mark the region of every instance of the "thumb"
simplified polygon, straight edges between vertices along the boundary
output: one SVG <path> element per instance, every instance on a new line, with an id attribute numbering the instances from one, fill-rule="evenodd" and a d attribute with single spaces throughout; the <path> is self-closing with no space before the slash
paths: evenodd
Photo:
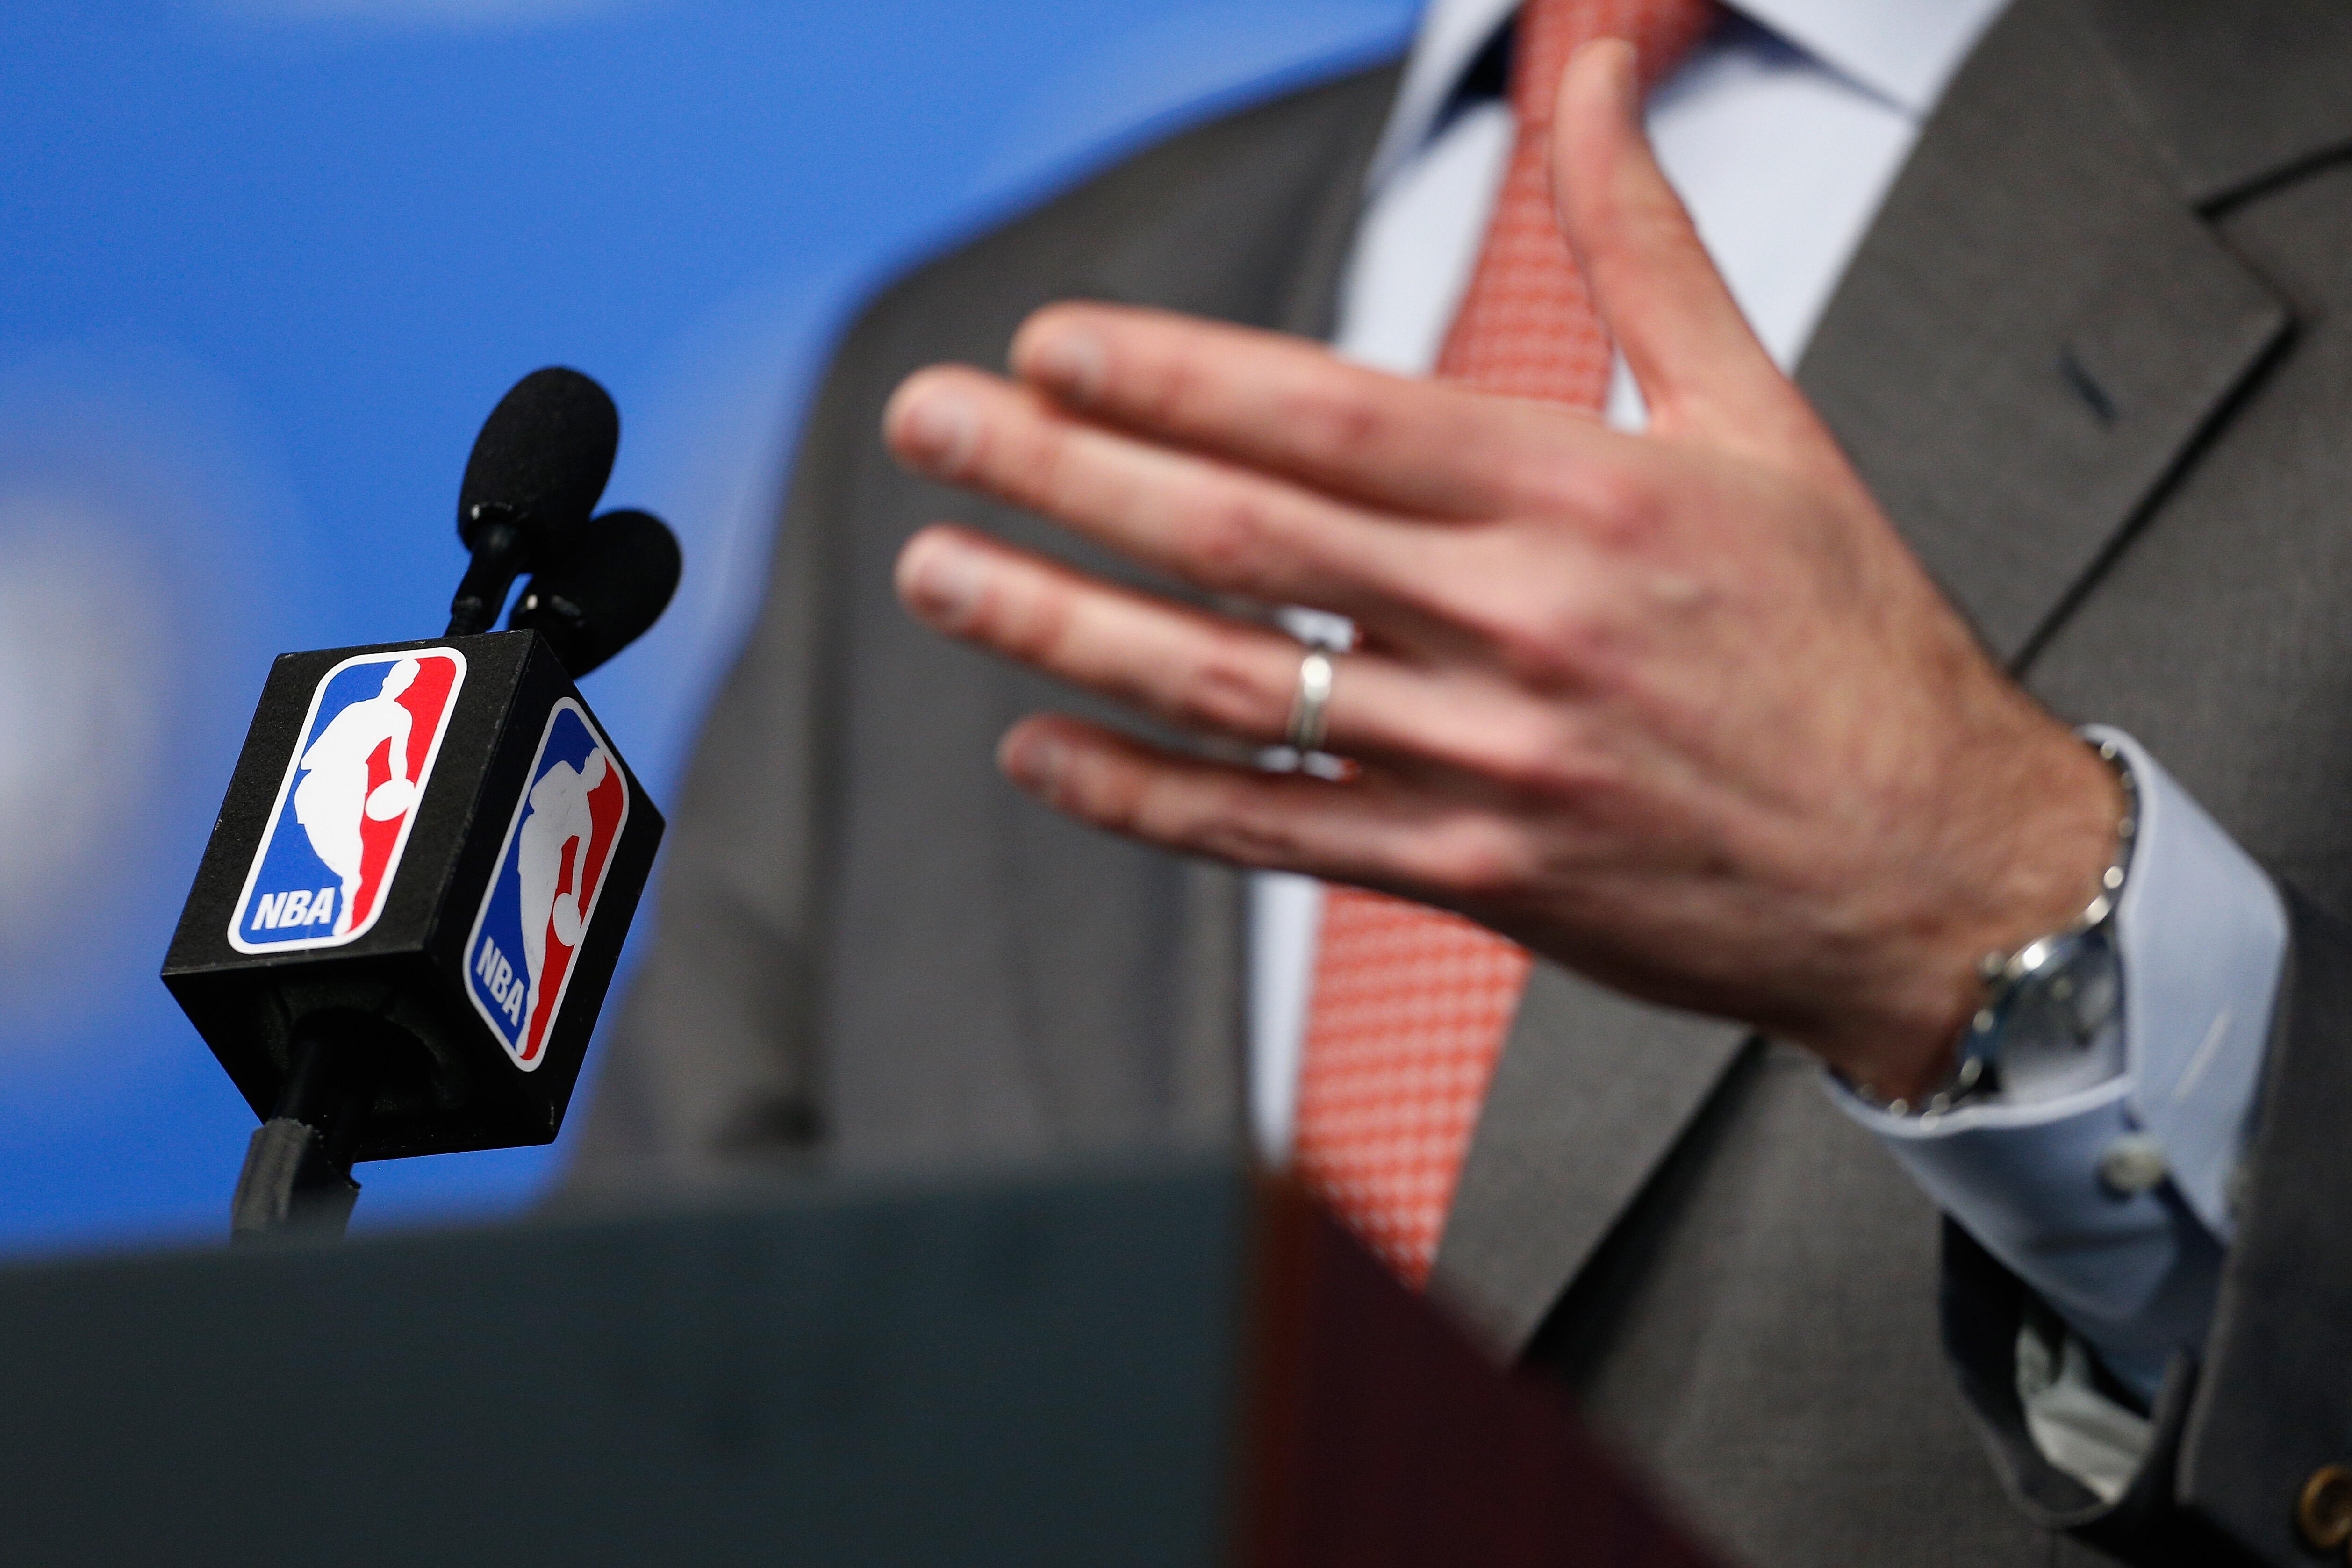
<path id="1" fill-rule="evenodd" d="M 1551 134 L 1550 155 L 1554 207 L 1562 233 L 1646 402 L 1654 434 L 1696 437 L 1789 463 L 1792 439 L 1809 447 L 1827 439 L 1800 395 L 1759 344 L 1703 246 L 1687 212 L 1656 162 L 1640 120 L 1641 94 L 1631 45 L 1607 37 L 1581 47 L 1562 76 Z"/>

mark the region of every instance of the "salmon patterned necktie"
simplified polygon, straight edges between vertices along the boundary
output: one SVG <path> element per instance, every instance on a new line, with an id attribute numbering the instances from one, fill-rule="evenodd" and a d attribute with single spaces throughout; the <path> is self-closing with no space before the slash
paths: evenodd
<path id="1" fill-rule="evenodd" d="M 1523 949 L 1459 917 L 1359 889 L 1333 886 L 1326 896 L 1298 1090 L 1295 1159 L 1298 1174 L 1409 1282 L 1425 1281 L 1477 1113 L 1531 964 Z M 1716 0 L 1527 0 L 1517 20 L 1508 89 L 1517 126 L 1515 146 L 1475 270 L 1440 354 L 1436 374 L 1485 389 L 1599 411 L 1607 394 L 1613 350 L 1556 224 L 1549 186 L 1548 139 L 1557 86 L 1569 57 L 1587 40 L 1613 36 L 1635 45 L 1645 86 L 1664 78 L 1717 18 Z"/>

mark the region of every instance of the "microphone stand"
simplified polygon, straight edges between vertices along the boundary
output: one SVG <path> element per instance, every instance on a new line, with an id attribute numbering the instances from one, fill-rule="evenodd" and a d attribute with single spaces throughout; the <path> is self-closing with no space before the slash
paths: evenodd
<path id="1" fill-rule="evenodd" d="M 482 503 L 471 507 L 472 528 L 466 537 L 472 557 L 455 596 L 445 636 L 472 635 L 491 630 L 516 577 L 524 570 L 528 536 L 510 508 L 499 503 Z"/>
<path id="2" fill-rule="evenodd" d="M 359 1130 L 372 1102 L 375 1077 L 372 1052 L 360 1027 L 326 1013 L 308 1016 L 297 1023 L 289 1046 L 289 1071 L 271 1117 L 252 1134 L 232 1201 L 231 1240 L 242 1243 L 295 1231 L 332 1236 L 343 1235 L 361 1186 L 350 1174 Z M 471 507 L 471 560 L 455 596 L 445 636 L 472 635 L 490 629 L 525 561 L 528 536 L 510 508 L 496 502 Z"/>
<path id="3" fill-rule="evenodd" d="M 616 552 L 641 562 L 650 549 L 660 570 L 633 573 L 619 629 L 605 624 L 597 658 L 609 656 L 657 617 L 677 578 L 677 548 L 662 523 L 640 513 L 609 514 L 596 546 L 581 545 L 618 449 L 619 418 L 605 391 L 577 371 L 551 366 L 523 378 L 499 401 L 476 441 L 460 490 L 459 536 L 471 558 L 450 606 L 446 638 L 490 632 L 518 578 L 556 565 L 588 573 L 593 587 L 611 575 L 594 557 Z M 294 1019 L 281 1084 L 270 1114 L 250 1139 L 232 1203 L 232 1239 L 245 1243 L 294 1230 L 343 1234 L 359 1189 L 351 1170 L 382 1091 L 400 1099 L 407 1037 L 365 1010 L 329 1009 Z M 547 629 L 577 661 L 593 647 L 588 598 L 555 591 L 562 583 L 551 580 L 543 601 L 532 600 L 528 620 Z M 650 829 L 629 829 L 641 843 L 658 841 L 660 819 L 649 810 Z M 543 1103 L 549 1136 L 561 1121 L 563 1098 Z M 192 911 L 208 895 L 205 870 L 191 895 Z M 167 956 L 166 984 L 208 966 L 176 970 Z M 646 591 L 647 580 L 663 584 L 657 595 Z"/>
<path id="4" fill-rule="evenodd" d="M 298 1024 L 290 1042 L 289 1071 L 271 1117 L 252 1134 L 232 1202 L 232 1240 L 239 1243 L 296 1230 L 341 1236 L 361 1187 L 350 1174 L 359 1129 L 373 1099 L 375 1077 L 372 1051 L 358 1030 L 328 1011 L 308 1017 Z"/>
<path id="5" fill-rule="evenodd" d="M 372 1104 L 377 1074 L 366 1021 L 326 1012 L 299 1019 L 289 1044 L 289 1071 L 271 1117 L 252 1135 L 232 1202 L 232 1240 L 243 1243 L 293 1231 L 336 1236 L 343 1235 L 360 1187 L 350 1173 L 360 1128 Z M 472 558 L 455 596 L 446 636 L 467 636 L 489 630 L 529 556 L 530 535 L 512 508 L 497 502 L 474 505 L 467 538 Z"/>

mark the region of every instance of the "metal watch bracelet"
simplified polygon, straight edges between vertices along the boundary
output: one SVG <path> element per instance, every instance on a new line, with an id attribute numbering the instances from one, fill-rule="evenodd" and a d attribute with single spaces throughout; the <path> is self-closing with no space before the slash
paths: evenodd
<path id="1" fill-rule="evenodd" d="M 2114 742 L 2084 738 L 2116 775 L 2123 797 L 2115 853 L 2089 903 L 2068 925 L 2008 952 L 1988 952 L 1977 967 L 1981 991 L 1976 1009 L 1958 1039 L 1953 1068 L 1935 1089 L 1915 1098 L 1883 1098 L 1856 1084 L 1848 1084 L 1865 1102 L 1894 1115 L 1934 1117 L 1999 1092 L 2004 1085 L 2003 1059 L 2011 1051 L 2021 1013 L 2034 1013 L 2047 1033 L 2070 1034 L 2085 1046 L 2119 1004 L 2119 963 L 2111 925 L 2127 878 L 2139 825 L 2140 796 L 2126 758 Z"/>

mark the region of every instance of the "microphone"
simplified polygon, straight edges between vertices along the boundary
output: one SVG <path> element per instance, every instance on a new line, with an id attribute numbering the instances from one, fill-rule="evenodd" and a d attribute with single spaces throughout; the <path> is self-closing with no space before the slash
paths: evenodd
<path id="1" fill-rule="evenodd" d="M 476 442 L 460 492 L 459 534 L 472 555 L 440 640 L 282 654 L 271 669 L 161 976 L 258 1118 L 232 1207 L 232 1238 L 244 1240 L 302 1225 L 340 1233 L 358 1192 L 354 1161 L 548 1143 L 558 1132 L 665 823 L 573 684 L 647 629 L 669 601 L 681 565 L 667 527 L 641 511 L 591 516 L 615 457 L 619 418 L 603 391 L 578 371 L 551 368 L 528 376 L 499 402 Z M 507 632 L 490 630 L 515 577 L 533 574 Z"/>
<path id="2" fill-rule="evenodd" d="M 485 422 L 469 455 L 460 489 L 457 528 L 473 559 L 451 604 L 451 616 L 445 636 L 468 635 L 490 630 L 516 577 L 556 558 L 568 533 L 587 521 L 610 476 L 619 441 L 618 413 L 608 394 L 592 378 L 563 367 L 548 367 L 525 377 L 506 393 Z"/>
<path id="3" fill-rule="evenodd" d="M 534 630 L 548 642 L 575 682 L 585 676 L 647 630 L 667 608 L 681 576 L 682 558 L 675 535 L 660 519 L 642 511 L 622 510 L 598 516 L 570 535 L 566 554 L 532 575 L 507 622 L 510 630 Z"/>

